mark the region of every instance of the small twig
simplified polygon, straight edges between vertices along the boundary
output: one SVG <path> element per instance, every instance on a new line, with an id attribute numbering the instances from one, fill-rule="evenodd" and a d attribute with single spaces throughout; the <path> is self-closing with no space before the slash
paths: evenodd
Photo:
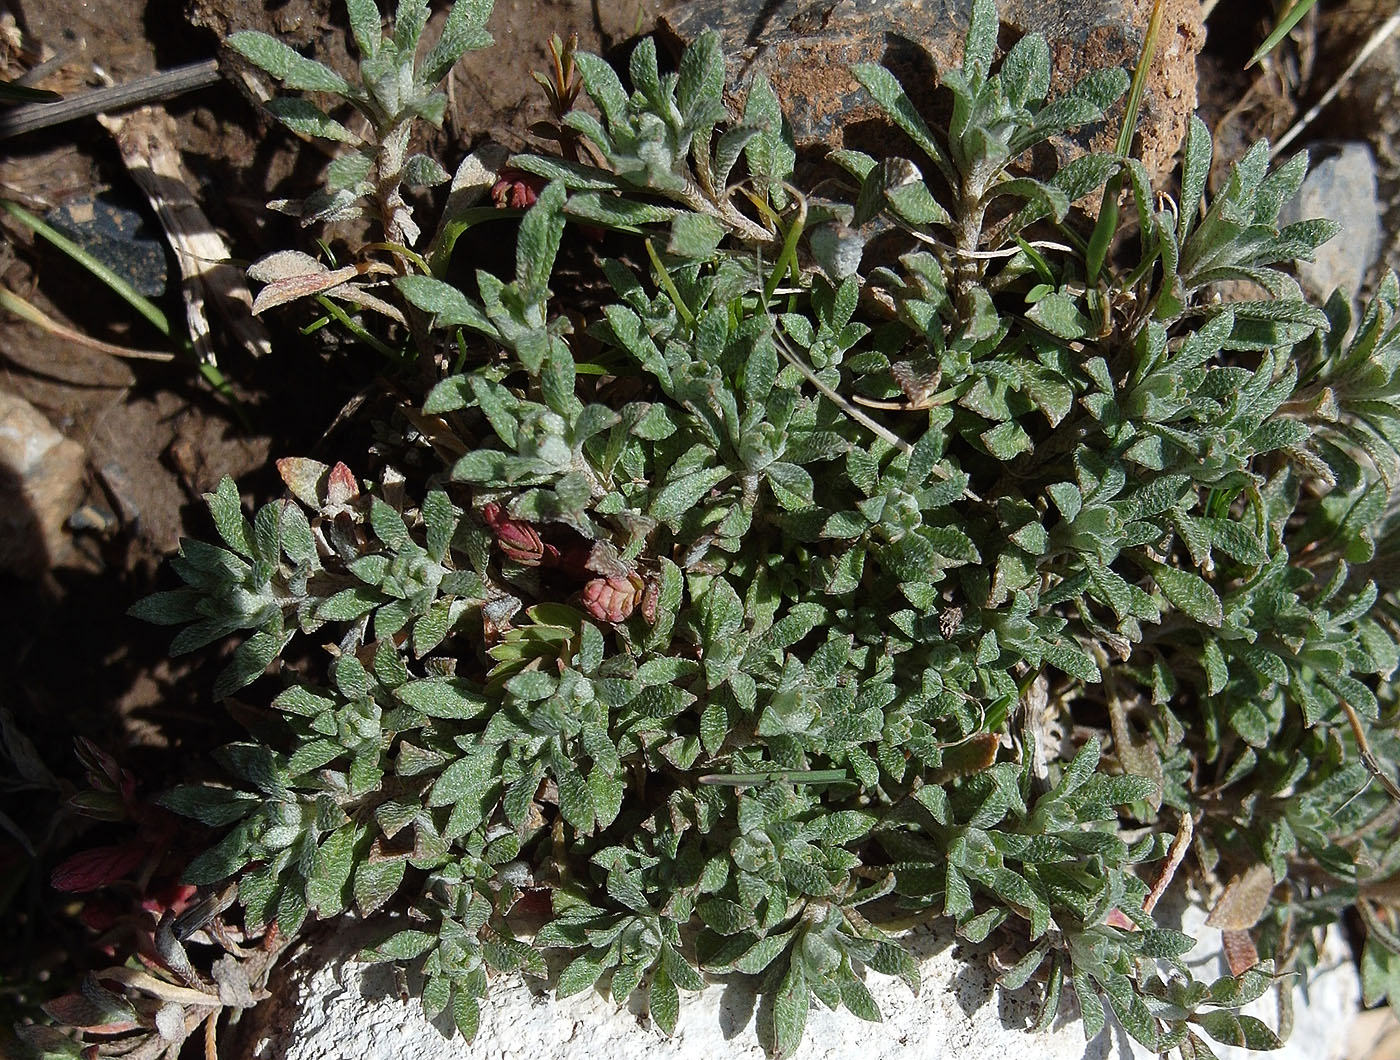
<path id="1" fill-rule="evenodd" d="M 898 227 L 917 240 L 968 260 L 992 260 L 1013 257 L 1023 250 L 1020 246 L 1008 247 L 997 250 L 972 250 L 958 247 L 931 236 L 911 226 L 900 223 Z M 1049 240 L 1029 241 L 1027 245 L 1037 249 L 1045 249 L 1066 252 L 1073 252 L 1074 248 L 1062 243 Z"/>
<path id="2" fill-rule="evenodd" d="M 782 779 L 797 784 L 821 785 L 845 783 L 852 781 L 851 774 L 845 769 L 822 770 L 801 770 L 777 769 L 773 770 L 728 774 L 704 774 L 697 779 L 700 784 L 714 786 L 747 787 Z"/>
<path id="3" fill-rule="evenodd" d="M 822 381 L 811 368 L 796 355 L 776 328 L 772 332 L 777 347 L 787 361 L 791 364 L 815 387 L 849 417 L 873 432 L 882 439 L 908 455 L 913 452 L 913 446 L 863 412 Z"/>
<path id="4" fill-rule="evenodd" d="M 1338 700 L 1353 732 L 1358 748 L 1360 760 L 1374 779 L 1378 781 L 1389 795 L 1400 803 L 1400 788 L 1393 779 L 1381 769 L 1380 763 L 1371 749 L 1360 719 L 1353 707 L 1345 701 Z M 1362 794 L 1359 791 L 1353 799 Z"/>
<path id="5" fill-rule="evenodd" d="M 822 381 L 811 368 L 796 355 L 778 330 L 774 328 L 772 332 L 776 344 L 783 357 L 791 364 L 817 389 L 850 418 L 861 424 L 881 438 L 907 455 L 913 453 L 913 445 L 901 438 L 869 416 Z M 931 472 L 944 480 L 950 478 L 950 473 L 936 464 Z M 981 498 L 969 488 L 965 488 L 962 497 L 979 503 Z"/>
<path id="6" fill-rule="evenodd" d="M 217 60 L 209 59 L 134 80 L 125 84 L 101 88 L 56 102 L 27 104 L 15 107 L 0 116 L 0 140 L 101 113 L 114 111 L 171 97 L 215 83 L 221 78 Z"/>
<path id="7" fill-rule="evenodd" d="M 1354 59 L 1323 95 L 1279 140 L 1271 149 L 1270 158 L 1276 157 L 1330 104 L 1365 62 L 1400 26 L 1400 10 L 1376 29 Z"/>
<path id="8" fill-rule="evenodd" d="M 1181 817 L 1179 828 L 1176 836 L 1169 848 L 1167 860 L 1143 903 L 1143 912 L 1151 913 L 1173 879 L 1189 848 L 1194 831 L 1193 819 L 1189 813 L 1183 813 Z"/>

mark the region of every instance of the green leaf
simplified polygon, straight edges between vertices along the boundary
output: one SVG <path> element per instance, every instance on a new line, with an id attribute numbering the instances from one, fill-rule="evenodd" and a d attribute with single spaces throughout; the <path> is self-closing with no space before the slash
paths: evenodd
<path id="1" fill-rule="evenodd" d="M 750 174 L 767 182 L 769 194 L 775 205 L 781 208 L 786 205 L 787 197 L 780 184 L 791 177 L 796 161 L 796 152 L 791 129 L 783 115 L 776 95 L 767 77 L 760 76 L 753 79 L 745 103 L 744 124 L 762 130 L 745 145 L 745 154 Z"/>
<path id="2" fill-rule="evenodd" d="M 1223 610 L 1221 600 L 1214 590 L 1204 579 L 1189 571 L 1158 564 L 1153 566 L 1153 577 L 1167 599 L 1190 617 L 1208 626 L 1219 627 L 1223 621 Z"/>
<path id="3" fill-rule="evenodd" d="M 306 890 L 307 904 L 323 918 L 339 914 L 345 907 L 345 890 L 354 865 L 354 847 L 359 837 L 359 830 L 352 824 L 346 824 L 336 830 L 322 842 L 316 852 Z"/>
<path id="4" fill-rule="evenodd" d="M 220 699 L 227 697 L 261 677 L 286 644 L 291 640 L 293 633 L 276 634 L 267 632 L 260 632 L 252 636 L 235 650 L 231 661 L 216 677 L 212 690 L 214 697 Z"/>
<path id="5" fill-rule="evenodd" d="M 730 477 L 731 473 L 726 466 L 706 468 L 689 473 L 669 482 L 657 493 L 648 506 L 648 514 L 659 521 L 668 522 L 695 507 L 710 490 L 721 482 Z"/>
<path id="6" fill-rule="evenodd" d="M 1037 33 L 1028 33 L 1015 43 L 1002 61 L 999 73 L 1008 100 L 1015 106 L 1024 106 L 1028 102 L 1037 102 L 1044 99 L 1050 88 L 1051 59 L 1049 49 L 1044 37 Z"/>
<path id="7" fill-rule="evenodd" d="M 377 54 L 382 38 L 381 23 L 382 17 L 376 0 L 347 0 L 346 6 L 349 20 L 356 45 L 362 59 L 372 58 Z"/>
<path id="8" fill-rule="evenodd" d="M 794 958 L 783 977 L 774 1000 L 772 1053 L 776 1058 L 788 1057 L 795 1053 L 801 1041 L 805 1028 L 810 1002 L 810 994 L 801 962 Z"/>
<path id="9" fill-rule="evenodd" d="M 359 864 L 354 871 L 352 891 L 356 908 L 361 917 L 367 917 L 387 903 L 397 890 L 406 873 L 407 861 L 402 859 L 375 862 L 366 861 Z"/>
<path id="10" fill-rule="evenodd" d="M 190 862 L 180 877 L 184 882 L 196 885 L 216 884 L 231 877 L 248 863 L 251 857 L 249 849 L 250 830 L 247 822 L 237 826 L 216 845 Z"/>
<path id="11" fill-rule="evenodd" d="M 415 154 L 408 159 L 404 167 L 404 182 L 411 187 L 432 187 L 447 182 L 451 175 L 435 160 L 423 154 Z"/>
<path id="12" fill-rule="evenodd" d="M 440 38 L 423 61 L 419 77 L 424 85 L 435 85 L 446 77 L 451 68 L 467 51 L 485 48 L 494 43 L 491 35 L 483 28 L 492 10 L 494 0 L 453 0 Z"/>
<path id="13" fill-rule="evenodd" d="M 370 960 L 379 962 L 395 960 L 400 961 L 412 960 L 434 947 L 438 941 L 438 936 L 432 932 L 411 929 L 399 932 L 366 952 Z"/>
<path id="14" fill-rule="evenodd" d="M 993 0 L 974 0 L 970 17 L 969 28 L 964 43 L 962 70 L 970 82 L 979 83 L 987 77 L 995 51 L 1000 22 Z"/>
<path id="15" fill-rule="evenodd" d="M 1026 314 L 1027 318 L 1038 324 L 1057 337 L 1071 340 L 1085 337 L 1090 331 L 1089 321 L 1080 310 L 1078 303 L 1072 296 L 1058 292 L 1051 292 L 1035 303 Z"/>
<path id="16" fill-rule="evenodd" d="M 326 92 L 349 98 L 357 95 L 347 81 L 326 66 L 304 57 L 277 39 L 256 31 L 243 31 L 232 34 L 226 42 L 242 56 L 280 80 L 290 88 Z"/>
<path id="17" fill-rule="evenodd" d="M 521 223 L 517 238 L 516 280 L 522 296 L 528 301 L 541 301 L 545 297 L 564 228 L 563 206 L 566 195 L 564 184 L 556 181 L 551 183 L 540 193 L 536 202 L 527 212 Z"/>
<path id="18" fill-rule="evenodd" d="M 679 1013 L 679 997 L 676 985 L 672 980 L 665 963 L 655 971 L 648 995 L 648 1004 L 651 1017 L 656 1026 L 669 1036 L 674 1032 Z"/>
<path id="19" fill-rule="evenodd" d="M 468 720 L 479 716 L 488 706 L 486 698 L 462 679 L 429 678 L 423 680 L 411 681 L 395 689 L 394 696 L 401 702 L 433 718 Z"/>
<path id="20" fill-rule="evenodd" d="M 342 143 L 360 143 L 361 139 L 340 123 L 328 115 L 308 100 L 296 97 L 277 97 L 267 102 L 266 107 L 270 113 L 294 132 L 306 136 L 314 136 Z M 364 156 L 352 155 L 345 157 L 358 159 Z"/>
<path id="21" fill-rule="evenodd" d="M 251 559 L 254 555 L 254 546 L 252 526 L 243 514 L 241 499 L 236 486 L 230 476 L 223 476 L 215 492 L 203 495 L 220 536 L 230 548 L 245 558 Z"/>
<path id="22" fill-rule="evenodd" d="M 205 595 L 197 590 L 187 588 L 155 593 L 136 602 L 127 611 L 128 615 L 157 625 L 175 625 L 193 621 L 200 617 L 198 605 Z"/>
<path id="23" fill-rule="evenodd" d="M 667 252 L 682 258 L 697 259 L 709 259 L 726 233 L 718 221 L 707 215 L 692 213 L 683 213 L 676 216 L 671 224 L 670 235 L 666 248 Z"/>
<path id="24" fill-rule="evenodd" d="M 686 50 L 682 57 L 675 89 L 676 104 L 688 121 L 704 124 L 701 115 L 716 108 L 723 115 L 723 95 L 725 84 L 724 61 L 718 33 L 712 29 L 706 29 Z"/>
<path id="25" fill-rule="evenodd" d="M 872 63 L 859 63 L 851 66 L 851 72 L 895 123 L 930 157 L 949 181 L 957 187 L 955 171 L 943 150 L 936 143 L 930 130 L 893 74 L 882 66 Z"/>
<path id="26" fill-rule="evenodd" d="M 160 805 L 184 816 L 193 818 L 210 827 L 225 826 L 245 817 L 261 804 L 257 797 L 245 792 L 208 785 L 177 785 L 156 799 Z"/>
<path id="27" fill-rule="evenodd" d="M 468 1043 L 474 1040 L 479 1028 L 480 1008 L 477 999 L 469 994 L 461 985 L 454 990 L 452 1004 L 453 1022 Z"/>
<path id="28" fill-rule="evenodd" d="M 1211 133 L 1201 118 L 1193 114 L 1190 119 L 1183 151 L 1184 157 L 1178 227 L 1178 240 L 1183 243 L 1194 226 L 1199 215 L 1213 154 L 1213 143 Z"/>
<path id="29" fill-rule="evenodd" d="M 411 305 L 431 315 L 433 328 L 449 328 L 465 326 L 487 336 L 495 337 L 498 333 L 479 305 L 453 286 L 429 276 L 412 274 L 395 278 L 394 285 Z"/>
<path id="30" fill-rule="evenodd" d="M 607 966 L 616 960 L 609 962 L 604 951 L 591 951 L 576 958 L 561 971 L 556 984 L 556 997 L 562 998 L 578 993 L 593 986 Z"/>

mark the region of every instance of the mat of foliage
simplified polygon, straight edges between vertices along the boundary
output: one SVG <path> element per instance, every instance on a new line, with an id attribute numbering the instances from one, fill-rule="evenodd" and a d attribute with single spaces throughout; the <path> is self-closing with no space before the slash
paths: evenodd
<path id="1" fill-rule="evenodd" d="M 951 917 L 963 939 L 1001 943 L 1008 989 L 1040 981 L 1049 1020 L 1068 986 L 1092 1038 L 1110 1010 L 1144 1046 L 1206 1057 L 1210 1040 L 1270 1048 L 1275 1032 L 1234 1010 L 1313 958 L 1315 932 L 1354 904 L 1368 928 L 1363 965 L 1368 1001 L 1400 987 L 1400 943 L 1385 894 L 1395 862 L 1396 503 L 1400 463 L 1400 287 L 1391 276 L 1356 320 L 1345 293 L 1311 306 L 1285 271 L 1335 232 L 1329 221 L 1276 224 L 1307 169 L 1303 154 L 1273 169 L 1260 143 L 1208 200 L 1209 131 L 1192 124 L 1176 198 L 1158 195 L 1130 151 L 1081 156 L 1042 180 L 1016 167 L 1038 143 L 1102 115 L 1130 86 L 1123 71 L 1097 71 L 1049 102 L 1049 48 L 1028 35 L 995 61 L 999 22 L 990 1 L 976 3 L 961 67 L 940 72 L 949 127 L 930 129 L 892 73 L 871 64 L 852 72 L 909 140 L 910 159 L 836 153 L 846 180 L 793 188 L 794 151 L 772 92 L 760 81 L 731 112 L 717 39 L 705 35 L 666 73 L 649 39 L 634 48 L 627 76 L 556 41 L 550 154 L 463 162 L 438 222 L 424 226 L 402 188 L 448 181 L 440 162 L 408 153 L 414 123 L 443 115 L 437 82 L 464 51 L 485 45 L 489 2 L 458 2 L 436 47 L 414 65 L 427 4 L 405 0 L 387 35 L 372 0 L 348 4 L 363 69 L 357 85 L 262 35 L 236 35 L 232 47 L 302 94 L 269 105 L 292 129 L 346 143 L 318 196 L 289 208 L 310 221 L 369 215 L 385 237 L 344 266 L 290 250 L 256 264 L 260 310 L 308 297 L 427 386 L 378 455 L 278 462 L 290 494 L 247 517 L 231 480 L 207 498 L 221 544 L 186 541 L 172 567 L 186 585 L 137 604 L 140 617 L 180 626 L 173 652 L 242 638 L 213 692 L 254 704 L 251 740 L 222 749 L 226 780 L 176 787 L 162 805 L 228 831 L 186 874 L 197 885 L 236 879 L 245 933 L 355 912 L 384 921 L 386 938 L 368 956 L 419 972 L 424 1007 L 473 1035 L 491 969 L 546 976 L 545 953 L 564 950 L 559 995 L 601 986 L 620 1002 L 640 987 L 661 1030 L 708 972 L 761 975 L 768 1048 L 792 1053 L 813 1000 L 878 1020 L 865 972 L 919 979 L 890 926 L 895 918 Z M 1193 940 L 1155 925 L 1150 911 L 1190 845 L 1189 870 L 1226 885 L 1215 912 L 1233 941 L 1237 975 L 1203 985 L 1178 960 Z M 627 255 L 593 259 L 610 292 L 597 308 L 561 312 L 555 261 L 567 226 L 586 250 L 602 229 L 631 236 Z M 520 214 L 514 276 L 453 273 L 453 257 Z M 325 647 L 323 672 L 263 676 L 296 637 Z M 899 252 L 861 257 L 872 233 Z M 1220 299 L 1225 280 L 1258 296 Z"/>

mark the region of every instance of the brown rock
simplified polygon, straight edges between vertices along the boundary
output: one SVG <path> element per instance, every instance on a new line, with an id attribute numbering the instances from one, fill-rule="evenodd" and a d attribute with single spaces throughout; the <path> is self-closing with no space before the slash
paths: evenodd
<path id="1" fill-rule="evenodd" d="M 85 458 L 84 447 L 60 434 L 38 410 L 22 398 L 0 391 L 0 569 L 28 577 L 39 576 L 65 555 L 69 546 L 63 526 L 82 495 Z"/>
<path id="2" fill-rule="evenodd" d="M 849 73 L 850 64 L 878 60 L 893 69 L 917 104 L 928 114 L 937 70 L 959 63 L 973 0 L 928 0 L 924 3 L 786 0 L 776 4 L 757 0 L 690 0 L 662 18 L 663 29 L 682 45 L 712 26 L 720 32 L 730 64 L 729 76 L 740 98 L 756 74 L 770 78 L 791 122 L 799 145 L 870 148 L 867 126 L 883 122 L 880 112 Z M 1061 92 L 1091 69 L 1109 66 L 1132 67 L 1139 54 L 1154 0 L 1080 0 L 1074 4 L 1029 0 L 999 0 L 1003 46 L 1030 32 L 1040 32 L 1050 45 L 1053 67 L 1051 95 Z M 1151 172 L 1163 173 L 1179 146 L 1195 104 L 1196 57 L 1205 40 L 1197 0 L 1165 0 L 1165 13 L 1139 119 L 1141 156 Z M 1104 122 L 1058 147 L 1061 163 L 1086 150 L 1112 150 L 1124 106 L 1120 100 Z"/>

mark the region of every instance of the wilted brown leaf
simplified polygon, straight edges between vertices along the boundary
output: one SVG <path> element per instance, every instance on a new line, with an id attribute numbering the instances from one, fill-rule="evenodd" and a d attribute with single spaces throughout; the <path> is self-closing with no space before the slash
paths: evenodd
<path id="1" fill-rule="evenodd" d="M 1227 932 L 1244 931 L 1254 926 L 1263 914 L 1274 885 L 1272 873 L 1267 865 L 1256 863 L 1244 873 L 1231 879 L 1207 919 L 1207 924 Z"/>

